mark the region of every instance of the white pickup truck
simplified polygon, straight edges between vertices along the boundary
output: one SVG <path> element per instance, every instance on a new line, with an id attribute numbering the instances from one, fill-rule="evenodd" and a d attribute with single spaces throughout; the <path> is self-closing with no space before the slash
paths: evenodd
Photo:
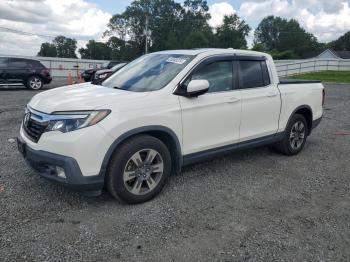
<path id="1" fill-rule="evenodd" d="M 18 148 L 30 165 L 44 177 L 94 195 L 100 193 L 105 186 L 116 199 L 129 203 L 139 203 L 149 200 L 160 192 L 170 174 L 179 172 L 182 166 L 206 159 L 242 149 L 266 145 L 271 145 L 280 152 L 287 155 L 295 155 L 302 150 L 307 138 L 320 121 L 323 113 L 324 91 L 323 85 L 318 82 L 295 81 L 285 82 L 279 81 L 273 61 L 269 55 L 257 52 L 228 49 L 201 49 L 193 50 L 164 51 L 145 55 L 133 61 L 99 85 L 87 83 L 63 87 L 43 92 L 33 97 L 27 105 L 18 140 Z"/>

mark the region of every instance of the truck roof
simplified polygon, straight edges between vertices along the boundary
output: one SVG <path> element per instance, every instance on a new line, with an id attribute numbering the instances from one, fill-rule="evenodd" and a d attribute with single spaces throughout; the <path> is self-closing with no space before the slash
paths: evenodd
<path id="1" fill-rule="evenodd" d="M 213 54 L 227 54 L 231 53 L 234 54 L 253 55 L 266 56 L 266 54 L 265 53 L 247 50 L 243 50 L 230 48 L 226 49 L 216 48 L 203 48 L 201 49 L 189 49 L 175 50 L 171 50 L 155 52 L 157 54 L 176 54 L 191 55 L 206 54 L 204 53 Z"/>

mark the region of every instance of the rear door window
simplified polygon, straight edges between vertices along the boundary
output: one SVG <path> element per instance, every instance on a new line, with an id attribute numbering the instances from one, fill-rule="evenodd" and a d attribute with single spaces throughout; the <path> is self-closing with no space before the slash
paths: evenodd
<path id="1" fill-rule="evenodd" d="M 267 67 L 265 61 L 241 60 L 239 63 L 240 78 L 241 86 L 242 89 L 246 89 L 253 88 L 262 87 L 266 86 L 270 84 L 270 80 Z"/>
<path id="2" fill-rule="evenodd" d="M 0 57 L 0 69 L 6 69 L 8 66 L 8 58 L 6 58 Z"/>
<path id="3" fill-rule="evenodd" d="M 9 68 L 14 69 L 25 69 L 32 68 L 32 66 L 28 61 L 28 60 L 14 58 L 10 58 L 9 63 Z"/>

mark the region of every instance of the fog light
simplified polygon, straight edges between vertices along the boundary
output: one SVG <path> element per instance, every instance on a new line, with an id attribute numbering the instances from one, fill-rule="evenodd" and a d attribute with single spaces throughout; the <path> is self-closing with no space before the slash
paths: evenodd
<path id="1" fill-rule="evenodd" d="M 56 166 L 56 168 L 57 176 L 62 178 L 66 179 L 66 175 L 65 174 L 64 169 L 58 166 Z"/>

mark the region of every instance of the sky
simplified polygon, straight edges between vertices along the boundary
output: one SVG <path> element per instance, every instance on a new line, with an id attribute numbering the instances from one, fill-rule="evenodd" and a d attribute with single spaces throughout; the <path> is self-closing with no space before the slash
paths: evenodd
<path id="1" fill-rule="evenodd" d="M 25 55 L 29 56 L 36 55 L 42 42 L 50 42 L 54 36 L 63 35 L 76 38 L 78 42 L 78 47 L 83 47 L 89 39 L 102 40 L 102 35 L 110 18 L 114 14 L 123 12 L 132 1 L 128 0 L 0 0 L 0 55 Z M 212 18 L 209 23 L 214 27 L 220 25 L 225 14 L 237 13 L 243 19 L 254 29 L 263 18 L 269 15 L 281 16 L 288 19 L 295 18 L 307 31 L 312 33 L 322 42 L 328 42 L 336 39 L 350 29 L 350 0 L 249 0 L 245 1 L 235 0 L 209 0 L 210 11 Z M 25 32 L 33 33 L 36 35 L 10 32 L 5 28 Z M 253 29 L 248 38 L 248 42 L 251 46 L 253 38 Z"/>

